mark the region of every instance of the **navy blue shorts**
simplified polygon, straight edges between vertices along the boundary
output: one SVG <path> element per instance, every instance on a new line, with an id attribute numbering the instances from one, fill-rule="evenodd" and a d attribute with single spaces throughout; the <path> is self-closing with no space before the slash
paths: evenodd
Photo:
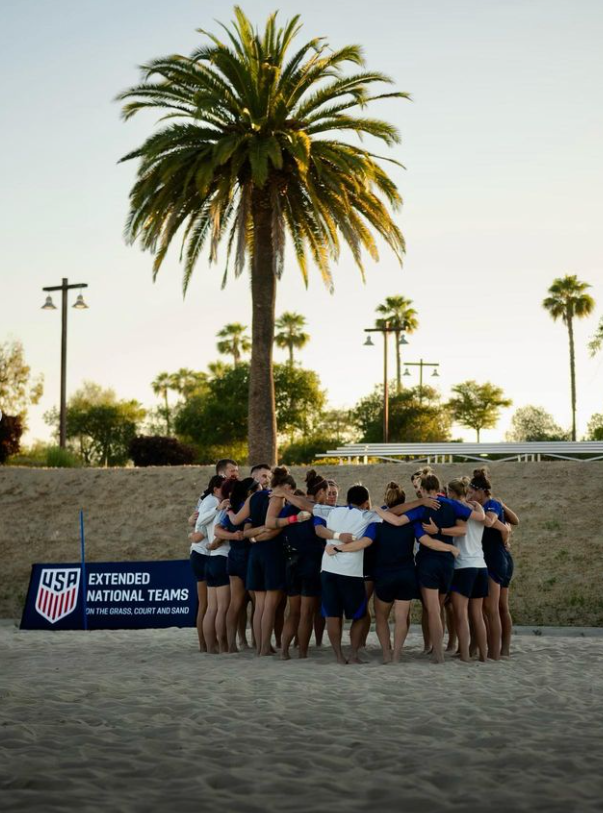
<path id="1" fill-rule="evenodd" d="M 501 543 L 484 550 L 484 556 L 486 563 L 489 577 L 503 588 L 508 588 L 513 574 L 513 560 L 511 555 Z"/>
<path id="2" fill-rule="evenodd" d="M 341 617 L 345 614 L 346 619 L 358 620 L 366 615 L 367 599 L 363 577 L 353 577 L 322 571 L 321 576 L 322 593 L 321 604 L 321 612 L 324 617 Z"/>
<path id="3" fill-rule="evenodd" d="M 321 578 L 320 574 L 322 557 L 322 553 L 299 553 L 292 550 L 287 558 L 285 574 L 286 580 L 286 591 L 288 596 L 319 597 L 321 592 Z"/>
<path id="4" fill-rule="evenodd" d="M 214 588 L 226 586 L 230 584 L 227 564 L 227 557 L 223 555 L 215 555 L 209 557 L 206 570 L 207 576 L 207 586 Z"/>
<path id="5" fill-rule="evenodd" d="M 285 559 L 282 544 L 280 540 L 275 539 L 253 544 L 250 551 L 247 573 L 246 585 L 248 590 L 262 592 L 276 590 L 285 590 L 286 585 L 285 574 Z"/>
<path id="6" fill-rule="evenodd" d="M 452 592 L 456 592 L 470 599 L 480 599 L 488 596 L 488 572 L 487 568 L 469 568 L 455 569 L 451 589 Z"/>
<path id="7" fill-rule="evenodd" d="M 190 561 L 193 572 L 197 581 L 201 582 L 206 580 L 206 569 L 210 556 L 205 554 L 201 554 L 193 550 L 190 554 Z"/>
<path id="8" fill-rule="evenodd" d="M 236 549 L 230 548 L 228 556 L 228 565 L 227 567 L 229 576 L 232 576 L 240 578 L 246 586 L 247 573 L 249 557 L 249 549 Z"/>
<path id="9" fill-rule="evenodd" d="M 375 577 L 375 594 L 380 601 L 387 603 L 391 603 L 397 600 L 404 601 L 408 601 L 420 598 L 420 592 L 414 562 L 405 567 L 398 568 L 381 572 L 378 570 Z"/>
<path id="10" fill-rule="evenodd" d="M 417 577 L 420 588 L 437 589 L 439 593 L 445 594 L 449 592 L 454 573 L 454 560 L 452 554 L 445 554 L 441 556 L 435 555 L 424 554 L 417 556 L 416 565 Z"/>

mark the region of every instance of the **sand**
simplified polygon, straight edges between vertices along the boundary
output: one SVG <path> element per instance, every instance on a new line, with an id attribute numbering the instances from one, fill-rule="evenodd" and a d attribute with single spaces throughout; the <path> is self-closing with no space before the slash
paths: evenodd
<path id="1" fill-rule="evenodd" d="M 420 658 L 418 631 L 412 631 L 404 664 L 382 667 L 373 632 L 369 640 L 368 665 L 337 667 L 328 648 L 312 651 L 308 661 L 257 659 L 248 652 L 233 656 L 208 656 L 196 651 L 194 629 L 74 633 L 21 632 L 6 621 L 0 625 L 2 659 L 0 797 L 4 811 L 239 811 L 246 813 L 301 811 L 494 811 L 601 811 L 603 758 L 602 747 L 603 638 L 521 635 L 514 638 L 514 654 L 503 662 L 466 665 L 453 660 L 438 668 Z"/>
<path id="2" fill-rule="evenodd" d="M 72 562 L 79 557 L 79 509 L 84 508 L 86 521 L 87 555 L 90 561 L 108 561 L 187 558 L 189 549 L 185 521 L 211 474 L 209 467 L 172 467 L 141 469 L 108 469 L 48 470 L 0 467 L 0 560 L 3 566 L 0 576 L 0 617 L 18 618 L 22 610 L 32 562 Z M 510 605 L 517 624 L 603 626 L 603 601 L 600 575 L 603 571 L 603 535 L 598 508 L 603 492 L 603 462 L 509 463 L 491 463 L 495 492 L 520 514 L 521 524 L 512 540 L 516 566 Z M 340 484 L 343 498 L 348 487 L 359 481 L 368 486 L 375 499 L 380 499 L 387 481 L 394 478 L 408 487 L 413 464 L 386 464 L 365 466 L 331 465 L 320 468 L 325 476 L 334 477 Z M 474 463 L 436 466 L 436 470 L 445 481 L 472 470 Z M 304 469 L 292 469 L 299 482 L 303 482 Z"/>

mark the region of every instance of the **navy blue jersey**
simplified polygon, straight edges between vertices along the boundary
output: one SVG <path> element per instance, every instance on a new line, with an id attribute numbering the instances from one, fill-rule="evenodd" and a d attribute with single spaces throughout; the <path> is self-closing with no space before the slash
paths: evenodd
<path id="1" fill-rule="evenodd" d="M 467 520 L 473 510 L 457 501 L 438 495 L 437 499 L 440 504 L 440 508 L 436 510 L 431 508 L 424 508 L 421 522 L 414 522 L 416 539 L 419 539 L 426 534 L 422 527 L 422 522 L 428 522 L 431 518 L 440 529 L 454 527 L 457 519 L 462 519 Z M 452 554 L 446 551 L 436 551 L 422 544 L 418 555 L 435 555 L 441 557 L 452 557 Z M 453 538 L 447 537 L 440 533 L 432 535 L 432 537 L 448 544 L 453 544 Z"/>
<path id="2" fill-rule="evenodd" d="M 500 530 L 490 527 L 485 527 L 482 539 L 482 545 L 485 552 L 495 546 L 503 546 L 502 534 Z M 501 522 L 505 522 L 504 510 L 502 505 L 498 500 L 490 499 L 482 506 L 486 513 L 491 512 L 495 513 L 497 517 Z"/>
<path id="3" fill-rule="evenodd" d="M 325 543 L 325 541 L 316 536 L 314 524 L 311 517 L 309 520 L 288 525 L 284 528 L 284 535 L 286 543 L 292 548 L 301 554 L 314 553 L 322 553 Z M 300 514 L 300 509 L 290 505 L 286 505 L 284 510 L 279 516 L 288 516 Z"/>
<path id="4" fill-rule="evenodd" d="M 220 524 L 227 531 L 233 533 L 244 529 L 244 523 L 235 526 L 231 521 L 226 511 Z M 235 550 L 240 550 L 249 548 L 250 544 L 249 540 L 245 539 L 246 540 L 230 540 L 230 547 Z M 241 504 L 232 510 L 234 514 L 238 513 L 242 506 Z"/>
<path id="5" fill-rule="evenodd" d="M 250 515 L 248 521 L 253 528 L 263 526 L 265 523 L 271 492 L 267 490 L 260 490 L 251 495 L 249 509 L 250 507 Z"/>
<path id="6" fill-rule="evenodd" d="M 405 516 L 409 519 L 409 523 L 401 526 L 396 526 L 384 521 L 377 526 L 377 533 L 376 540 L 372 546 L 375 550 L 374 555 L 374 565 L 375 573 L 388 569 L 404 566 L 413 563 L 414 557 L 415 527 L 413 523 L 422 519 L 424 512 L 422 506 L 406 512 Z"/>

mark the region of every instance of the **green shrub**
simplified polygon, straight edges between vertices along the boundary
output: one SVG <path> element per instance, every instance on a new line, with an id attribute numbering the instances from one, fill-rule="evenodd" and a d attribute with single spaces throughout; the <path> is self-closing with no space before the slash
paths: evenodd
<path id="1" fill-rule="evenodd" d="M 45 466 L 52 468 L 71 468 L 78 467 L 82 465 L 80 458 L 72 452 L 59 446 L 49 446 L 46 451 L 46 455 Z"/>

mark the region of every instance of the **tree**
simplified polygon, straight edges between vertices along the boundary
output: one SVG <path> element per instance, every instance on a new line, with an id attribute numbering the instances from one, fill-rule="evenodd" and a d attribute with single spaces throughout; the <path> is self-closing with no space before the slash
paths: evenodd
<path id="1" fill-rule="evenodd" d="M 564 431 L 543 407 L 528 405 L 517 409 L 511 420 L 511 428 L 506 434 L 507 441 L 514 442 L 557 441 L 569 439 L 569 432 Z"/>
<path id="2" fill-rule="evenodd" d="M 232 323 L 227 325 L 217 333 L 217 337 L 222 340 L 217 343 L 217 348 L 220 353 L 227 355 L 232 355 L 235 369 L 240 361 L 242 353 L 248 353 L 251 349 L 251 343 L 246 333 L 247 327 L 239 323 Z"/>
<path id="3" fill-rule="evenodd" d="M 43 392 L 43 376 L 32 379 L 30 366 L 26 364 L 23 345 L 20 341 L 12 341 L 0 344 L 0 409 L 7 414 L 21 417 L 22 430 L 26 430 L 26 418 L 28 406 L 38 404 Z"/>
<path id="4" fill-rule="evenodd" d="M 452 392 L 456 395 L 449 400 L 447 406 L 454 421 L 468 427 L 476 430 L 478 444 L 481 430 L 495 427 L 499 417 L 500 409 L 511 406 L 513 400 L 504 398 L 502 389 L 488 382 L 481 384 L 471 380 L 452 386 Z"/>
<path id="5" fill-rule="evenodd" d="M 135 400 L 118 400 L 113 389 L 104 389 L 99 385 L 92 382 L 85 382 L 81 388 L 74 393 L 68 401 L 66 419 L 67 439 L 74 450 L 79 454 L 86 464 L 107 465 L 122 465 L 128 460 L 130 443 L 136 435 L 140 423 L 145 417 L 145 409 Z M 45 414 L 46 423 L 58 429 L 58 412 L 56 408 Z"/>
<path id="6" fill-rule="evenodd" d="M 231 456 L 237 459 L 245 456 L 247 451 L 247 431 L 246 427 L 247 401 L 249 387 L 250 365 L 242 361 L 237 367 L 229 366 L 209 380 L 205 392 L 193 395 L 180 409 L 175 421 L 175 427 L 178 434 L 184 440 L 195 445 L 199 452 L 201 462 L 210 462 L 217 457 Z M 281 431 L 290 437 L 312 431 L 318 425 L 325 400 L 325 394 L 316 373 L 285 364 L 275 364 L 275 371 L 277 415 Z"/>
<path id="7" fill-rule="evenodd" d="M 224 40 L 203 31 L 208 40 L 188 57 L 180 55 L 158 58 L 143 67 L 142 83 L 120 94 L 125 120 L 150 107 L 171 120 L 121 160 L 139 160 L 137 179 L 131 191 L 126 239 L 153 253 L 155 278 L 175 236 L 182 233 L 183 285 L 185 293 L 204 244 L 209 241 L 209 263 L 216 263 L 219 243 L 227 242 L 225 282 L 232 256 L 235 277 L 242 275 L 248 259 L 252 299 L 252 345 L 248 421 L 249 448 L 252 459 L 276 461 L 277 435 L 272 357 L 274 337 L 276 285 L 283 272 L 286 237 L 288 232 L 304 281 L 308 280 L 308 255 L 317 266 L 326 285 L 332 290 L 330 259 L 337 260 L 342 242 L 348 245 L 362 273 L 363 251 L 378 260 L 376 232 L 401 260 L 404 249 L 403 235 L 389 212 L 402 204 L 398 189 L 372 150 L 350 143 L 350 136 L 371 136 L 391 147 L 401 141 L 397 129 L 387 122 L 355 113 L 377 98 L 409 98 L 402 92 L 374 93 L 373 86 L 393 81 L 381 73 L 366 70 L 361 48 L 355 44 L 332 50 L 324 38 L 313 38 L 291 53 L 291 45 L 301 28 L 298 15 L 279 29 L 276 14 L 269 16 L 263 34 L 255 29 L 239 7 L 235 7 L 235 19 Z M 347 65 L 356 72 L 345 76 Z"/>
<path id="8" fill-rule="evenodd" d="M 600 351 L 603 346 L 603 317 L 601 317 L 597 329 L 595 333 L 591 339 L 588 345 L 591 357 L 596 355 Z"/>
<path id="9" fill-rule="evenodd" d="M 418 327 L 417 311 L 412 307 L 412 300 L 407 299 L 403 296 L 390 296 L 385 299 L 384 303 L 378 306 L 376 310 L 383 317 L 376 320 L 376 327 L 383 327 L 387 325 L 395 330 L 396 366 L 396 380 L 398 393 L 402 388 L 400 339 L 402 331 L 411 335 Z"/>
<path id="10" fill-rule="evenodd" d="M 289 364 L 292 366 L 294 362 L 293 353 L 293 349 L 301 349 L 306 345 L 310 338 L 309 334 L 305 333 L 303 329 L 306 325 L 306 320 L 303 315 L 291 312 L 284 312 L 276 321 L 275 325 L 277 332 L 275 335 L 275 342 L 278 347 L 288 349 L 289 355 Z"/>
<path id="11" fill-rule="evenodd" d="M 592 286 L 578 280 L 576 275 L 566 275 L 565 277 L 555 279 L 548 290 L 549 296 L 544 299 L 543 306 L 556 322 L 560 317 L 568 329 L 570 361 L 571 406 L 572 414 L 572 429 L 571 436 L 572 440 L 576 441 L 576 393 L 575 370 L 575 353 L 573 324 L 574 318 L 584 318 L 591 314 L 595 306 L 595 301 L 590 295 L 584 292 Z"/>
<path id="12" fill-rule="evenodd" d="M 0 416 L 0 465 L 5 463 L 10 456 L 18 454 L 20 450 L 20 441 L 23 431 L 23 423 L 21 415 L 12 416 L 2 413 Z"/>
<path id="13" fill-rule="evenodd" d="M 450 416 L 444 405 L 440 401 L 440 396 L 436 389 L 424 385 L 423 387 L 408 388 L 390 397 L 389 404 L 389 417 L 390 437 L 398 442 L 434 442 L 450 440 Z M 372 443 L 381 442 L 383 434 L 383 386 L 378 386 L 371 394 L 361 399 L 351 412 L 361 436 L 360 442 Z"/>
<path id="14" fill-rule="evenodd" d="M 596 413 L 592 415 L 587 427 L 586 440 L 597 441 L 603 441 L 603 413 Z"/>
<path id="15" fill-rule="evenodd" d="M 170 408 L 168 400 L 168 392 L 171 387 L 172 381 L 171 375 L 166 372 L 160 372 L 154 380 L 151 385 L 154 394 L 163 398 L 164 400 L 164 405 L 161 411 L 162 411 L 166 426 L 166 431 L 167 435 L 170 435 Z"/>

